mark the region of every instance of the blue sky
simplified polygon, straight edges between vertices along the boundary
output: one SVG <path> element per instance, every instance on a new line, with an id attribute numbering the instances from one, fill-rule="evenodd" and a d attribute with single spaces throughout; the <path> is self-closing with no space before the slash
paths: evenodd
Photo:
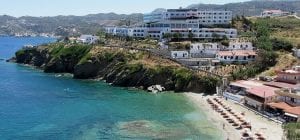
<path id="1" fill-rule="evenodd" d="M 100 13 L 109 13 L 107 12 L 123 13 L 127 14 L 132 13 L 146 13 L 151 11 L 157 8 L 179 8 L 180 6 L 185 7 L 191 4 L 204 3 L 222 4 L 226 3 L 235 2 L 241 2 L 247 0 L 1 0 L 0 11 L 0 15 L 5 14 L 15 16 L 27 16 L 25 15 L 34 16 L 44 16 L 67 15 L 82 15 Z"/>

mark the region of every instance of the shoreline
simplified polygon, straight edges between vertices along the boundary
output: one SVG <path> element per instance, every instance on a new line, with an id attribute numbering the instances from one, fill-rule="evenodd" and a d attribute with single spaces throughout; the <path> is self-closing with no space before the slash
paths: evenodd
<path id="1" fill-rule="evenodd" d="M 218 97 L 217 95 L 211 95 L 205 96 L 202 94 L 193 93 L 189 92 L 184 93 L 184 94 L 198 109 L 203 111 L 207 117 L 209 121 L 211 121 L 222 133 L 224 137 L 224 140 L 240 140 L 242 135 L 243 130 L 239 130 L 234 127 L 229 123 L 217 112 L 213 110 L 206 100 L 209 99 L 213 100 L 211 99 Z M 253 136 L 257 133 L 261 133 L 266 139 L 267 140 L 283 139 L 284 136 L 283 131 L 281 125 L 276 123 L 256 114 L 253 112 L 245 108 L 240 105 L 233 102 L 224 100 L 225 99 L 219 99 L 227 106 L 228 106 L 234 110 L 234 111 L 239 113 L 244 112 L 245 114 L 245 120 L 251 123 L 252 128 L 250 132 Z M 222 130 L 223 124 L 225 124 L 225 128 L 223 129 Z"/>
<path id="2" fill-rule="evenodd" d="M 215 95 L 211 95 L 205 96 L 202 94 L 193 93 L 189 92 L 184 93 L 184 94 L 188 99 L 188 100 L 192 102 L 198 110 L 200 110 L 204 112 L 208 120 L 219 130 L 220 130 L 223 137 L 223 140 L 228 140 L 226 139 L 233 140 L 238 140 L 240 139 L 240 135 L 239 133 L 235 133 L 236 130 L 227 123 L 226 120 L 221 117 L 218 113 L 211 109 L 210 105 L 207 103 L 206 99 L 216 97 Z M 223 129 L 222 130 L 223 124 L 225 124 L 225 128 Z"/>

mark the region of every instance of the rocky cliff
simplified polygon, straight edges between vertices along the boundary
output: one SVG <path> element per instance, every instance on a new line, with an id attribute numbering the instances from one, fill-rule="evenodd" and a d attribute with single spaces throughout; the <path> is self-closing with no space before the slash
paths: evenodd
<path id="1" fill-rule="evenodd" d="M 146 88 L 153 85 L 161 85 L 167 89 L 165 90 L 173 90 L 177 92 L 186 91 L 197 92 L 214 93 L 216 84 L 218 83 L 218 79 L 213 77 L 205 76 L 199 76 L 175 63 L 169 60 L 163 59 L 145 52 L 116 48 L 111 48 L 100 46 L 77 45 L 56 44 L 51 44 L 47 46 L 42 46 L 35 48 L 22 49 L 16 53 L 16 57 L 13 59 L 18 63 L 31 65 L 42 69 L 48 73 L 60 73 L 65 72 L 74 74 L 74 78 L 81 79 L 88 79 L 101 78 L 107 82 L 117 86 Z"/>

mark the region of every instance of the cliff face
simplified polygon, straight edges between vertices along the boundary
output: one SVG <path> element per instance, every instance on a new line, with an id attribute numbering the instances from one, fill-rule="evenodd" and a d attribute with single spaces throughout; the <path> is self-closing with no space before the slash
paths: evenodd
<path id="1" fill-rule="evenodd" d="M 77 45 L 70 46 L 61 44 L 52 45 L 18 51 L 15 58 L 17 63 L 28 64 L 38 67 L 44 70 L 44 72 L 51 73 L 58 73 L 65 72 L 74 74 L 74 78 L 81 79 L 87 79 L 100 78 L 113 85 L 127 87 L 140 87 L 144 89 L 153 85 L 161 85 L 167 89 L 165 90 L 173 90 L 178 92 L 185 91 L 198 92 L 213 93 L 218 80 L 212 77 L 199 77 L 192 72 L 171 61 L 156 57 L 144 52 L 135 51 L 115 48 L 96 47 Z"/>

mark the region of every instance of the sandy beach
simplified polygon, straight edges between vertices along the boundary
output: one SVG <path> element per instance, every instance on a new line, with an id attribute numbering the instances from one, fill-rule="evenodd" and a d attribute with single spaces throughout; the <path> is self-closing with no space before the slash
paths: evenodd
<path id="1" fill-rule="evenodd" d="M 267 119 L 255 114 L 255 113 L 233 102 L 224 100 L 225 99 L 221 99 L 221 100 L 225 105 L 230 107 L 233 111 L 237 113 L 241 113 L 243 112 L 245 113 L 245 117 L 244 117 L 246 121 L 251 123 L 252 128 L 250 132 L 248 132 L 254 134 L 259 132 L 268 140 L 281 140 L 283 137 L 283 130 L 281 126 L 281 125 Z M 242 136 L 242 132 L 245 130 L 239 130 L 237 129 L 229 123 L 217 112 L 213 110 L 206 100 L 209 99 L 212 99 L 218 96 L 203 96 L 203 94 L 189 93 L 185 93 L 186 97 L 188 97 L 199 109 L 203 110 L 211 121 L 221 130 L 223 130 L 224 140 L 240 140 Z M 223 127 L 224 123 L 225 125 L 224 130 Z"/>

